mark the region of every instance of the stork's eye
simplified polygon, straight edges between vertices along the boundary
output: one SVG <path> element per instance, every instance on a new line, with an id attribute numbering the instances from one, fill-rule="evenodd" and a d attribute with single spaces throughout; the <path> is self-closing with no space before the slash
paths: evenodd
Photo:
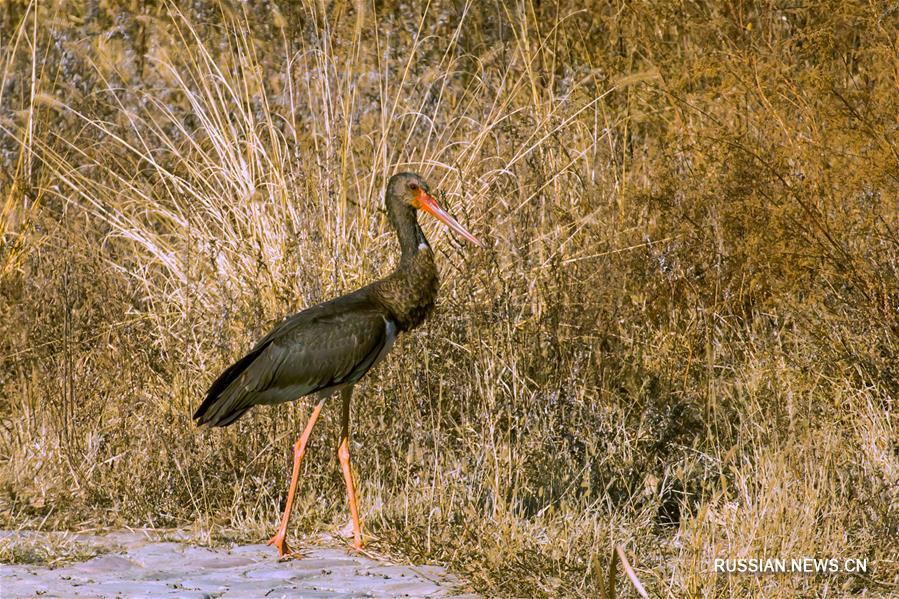
<path id="1" fill-rule="evenodd" d="M 415 182 L 411 182 L 408 184 L 408 188 L 413 191 L 414 191 L 418 190 L 418 186 Z"/>

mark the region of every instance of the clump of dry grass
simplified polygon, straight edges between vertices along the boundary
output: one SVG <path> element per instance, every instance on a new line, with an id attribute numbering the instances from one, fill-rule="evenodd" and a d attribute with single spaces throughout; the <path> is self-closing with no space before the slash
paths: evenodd
<path id="1" fill-rule="evenodd" d="M 19 534 L 0 537 L 0 560 L 5 564 L 23 564 L 58 567 L 68 563 L 84 561 L 106 552 L 107 548 L 82 542 L 72 535 L 66 533 L 62 534 Z"/>
<path id="2" fill-rule="evenodd" d="M 236 527 L 255 539 L 276 519 L 288 472 L 288 448 L 308 412 L 302 404 L 256 411 L 226 431 L 196 431 L 189 417 L 213 375 L 284 314 L 359 286 L 388 271 L 396 248 L 381 211 L 380 189 L 393 170 L 422 171 L 460 220 L 490 242 L 488 251 L 470 251 L 429 225 L 445 281 L 436 315 L 368 378 L 354 406 L 354 451 L 366 524 L 377 549 L 409 559 L 447 562 L 489 595 L 596 596 L 613 545 L 624 545 L 636 574 L 652 594 L 680 596 L 813 596 L 826 588 L 846 594 L 891 593 L 898 586 L 899 462 L 896 411 L 899 315 L 895 11 L 864 5 L 598 4 L 501 3 L 487 11 L 470 3 L 439 3 L 412 9 L 356 3 L 267 5 L 195 4 L 188 14 L 170 5 L 130 12 L 125 5 L 88 3 L 84 22 L 73 22 L 60 3 L 4 5 L 0 162 L 3 166 L 0 334 L 0 509 L 7 523 Z M 293 526 L 306 532 L 336 527 L 345 519 L 333 414 L 326 410 L 307 462 Z M 710 572 L 713 558 L 757 555 L 868 557 L 869 576 L 723 576 Z"/>

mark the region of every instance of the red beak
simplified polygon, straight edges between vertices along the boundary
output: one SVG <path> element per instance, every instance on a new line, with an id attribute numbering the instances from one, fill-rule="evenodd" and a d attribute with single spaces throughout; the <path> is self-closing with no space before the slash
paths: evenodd
<path id="1" fill-rule="evenodd" d="M 415 199 L 414 203 L 416 207 L 427 212 L 445 224 L 452 230 L 479 247 L 483 247 L 483 244 L 451 216 L 438 205 L 434 197 L 421 190 Z"/>

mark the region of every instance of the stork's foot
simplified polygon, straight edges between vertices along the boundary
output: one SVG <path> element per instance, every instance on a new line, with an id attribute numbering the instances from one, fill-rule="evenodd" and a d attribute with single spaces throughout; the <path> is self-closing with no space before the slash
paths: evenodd
<path id="1" fill-rule="evenodd" d="M 286 534 L 279 531 L 267 542 L 267 545 L 276 547 L 279 554 L 279 560 L 292 558 L 297 556 L 298 554 L 289 547 L 286 541 Z"/>
<path id="2" fill-rule="evenodd" d="M 364 543 L 360 540 L 354 539 L 347 539 L 348 542 L 350 542 L 350 546 L 347 551 L 354 552 L 352 551 L 358 552 L 362 552 L 364 547 Z"/>
<path id="3" fill-rule="evenodd" d="M 361 537 L 361 533 L 357 537 L 354 528 L 353 521 L 349 520 L 346 525 L 339 529 L 338 534 L 349 541 L 352 539 L 352 548 L 356 551 L 360 551 L 364 548 L 364 543 Z"/>

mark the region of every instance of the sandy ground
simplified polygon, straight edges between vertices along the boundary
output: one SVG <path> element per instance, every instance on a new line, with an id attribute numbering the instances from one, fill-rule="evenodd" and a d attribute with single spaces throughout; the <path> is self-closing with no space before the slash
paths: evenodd
<path id="1" fill-rule="evenodd" d="M 170 533 L 163 537 L 147 531 L 127 531 L 95 535 L 67 535 L 67 543 L 77 544 L 79 553 L 102 553 L 88 559 L 52 566 L 21 563 L 0 565 L 0 598 L 7 599 L 23 597 L 172 597 L 197 598 L 236 597 L 301 598 L 396 597 L 460 597 L 460 581 L 438 567 L 393 565 L 360 555 L 349 554 L 345 549 L 322 546 L 302 549 L 300 558 L 277 562 L 275 549 L 261 544 L 206 548 L 175 540 Z M 0 536 L 5 544 L 21 543 L 23 547 L 33 547 L 47 538 L 32 532 L 3 532 Z"/>

